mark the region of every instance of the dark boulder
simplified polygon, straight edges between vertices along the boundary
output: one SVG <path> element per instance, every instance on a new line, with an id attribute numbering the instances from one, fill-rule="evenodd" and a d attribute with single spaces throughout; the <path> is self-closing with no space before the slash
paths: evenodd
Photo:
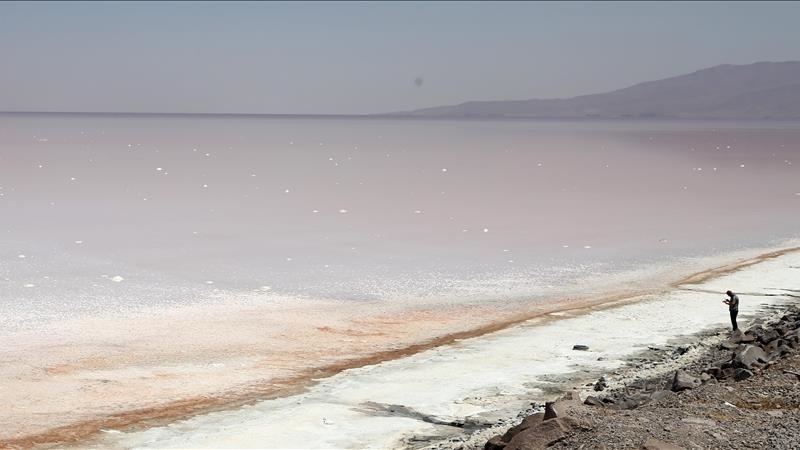
<path id="1" fill-rule="evenodd" d="M 578 422 L 571 418 L 563 417 L 542 421 L 538 426 L 529 428 L 520 432 L 505 446 L 504 450 L 540 450 L 548 447 L 565 438 L 568 433 L 579 428 Z"/>
<path id="2" fill-rule="evenodd" d="M 513 427 L 506 431 L 506 433 L 501 436 L 501 440 L 506 443 L 510 441 L 515 435 L 524 430 L 532 427 L 536 426 L 542 422 L 545 414 L 541 412 L 527 416 L 523 419 L 521 423 Z"/>
<path id="3" fill-rule="evenodd" d="M 781 336 L 777 330 L 772 329 L 766 331 L 762 334 L 758 335 L 757 340 L 762 344 L 766 344 L 777 339 Z"/>
<path id="4" fill-rule="evenodd" d="M 790 344 L 788 345 L 797 344 L 800 340 L 800 330 L 795 330 L 788 333 L 784 336 L 784 339 Z"/>
<path id="5" fill-rule="evenodd" d="M 702 383 L 700 379 L 692 376 L 681 370 L 676 371 L 671 384 L 671 390 L 675 392 L 682 391 L 688 389 L 693 389 L 699 387 Z"/>
<path id="6" fill-rule="evenodd" d="M 794 350 L 790 347 L 786 345 L 781 345 L 769 354 L 768 360 L 773 363 L 785 356 L 794 353 Z"/>
<path id="7" fill-rule="evenodd" d="M 607 386 L 606 380 L 604 377 L 600 377 L 596 383 L 594 385 L 593 389 L 598 392 L 601 391 L 605 390 Z"/>
<path id="8" fill-rule="evenodd" d="M 484 450 L 502 450 L 507 446 L 507 442 L 503 441 L 501 435 L 496 435 L 487 441 L 484 446 Z"/>
<path id="9" fill-rule="evenodd" d="M 714 378 L 719 379 L 722 377 L 722 369 L 719 367 L 709 367 L 705 369 L 704 368 L 704 373 L 706 373 L 710 376 Z"/>
<path id="10" fill-rule="evenodd" d="M 735 371 L 735 377 L 734 375 L 735 380 L 740 381 L 744 380 L 753 376 L 753 373 L 749 370 L 742 368 L 737 368 Z"/>
<path id="11" fill-rule="evenodd" d="M 546 402 L 543 420 L 547 420 L 559 417 L 559 415 L 555 408 L 555 403 L 557 402 Z"/>

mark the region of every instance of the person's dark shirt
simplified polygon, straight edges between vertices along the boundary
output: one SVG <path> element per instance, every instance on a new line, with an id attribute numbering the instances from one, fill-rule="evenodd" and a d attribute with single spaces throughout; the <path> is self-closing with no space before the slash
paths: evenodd
<path id="1" fill-rule="evenodd" d="M 738 311 L 739 303 L 738 295 L 734 294 L 730 296 L 729 303 L 729 310 L 732 311 Z"/>

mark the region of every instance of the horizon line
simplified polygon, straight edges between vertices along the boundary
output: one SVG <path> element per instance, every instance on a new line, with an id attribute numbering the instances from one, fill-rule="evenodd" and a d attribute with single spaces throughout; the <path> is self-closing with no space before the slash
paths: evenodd
<path id="1" fill-rule="evenodd" d="M 356 117 L 360 118 L 374 116 L 384 115 L 383 113 L 361 114 L 337 114 L 315 113 L 249 113 L 227 112 L 163 112 L 107 111 L 32 111 L 0 110 L 0 115 L 96 115 L 141 116 L 229 116 L 274 117 L 316 117 L 323 118 L 328 117 L 332 118 L 337 117 Z"/>
<path id="2" fill-rule="evenodd" d="M 760 122 L 764 121 L 773 122 L 797 122 L 799 119 L 783 118 L 779 119 L 771 118 L 717 118 L 711 117 L 699 118 L 672 116 L 599 116 L 537 117 L 492 115 L 437 115 L 433 116 L 417 115 L 405 112 L 355 114 L 331 114 L 311 113 L 307 114 L 291 113 L 239 113 L 223 112 L 219 113 L 209 112 L 133 112 L 73 111 L 11 111 L 0 110 L 0 116 L 85 116 L 136 117 L 207 118 L 299 119 L 356 119 L 389 120 L 444 121 L 448 120 L 469 121 L 522 121 L 526 122 L 537 121 L 607 121 L 632 120 L 651 121 L 666 120 L 687 121 Z"/>

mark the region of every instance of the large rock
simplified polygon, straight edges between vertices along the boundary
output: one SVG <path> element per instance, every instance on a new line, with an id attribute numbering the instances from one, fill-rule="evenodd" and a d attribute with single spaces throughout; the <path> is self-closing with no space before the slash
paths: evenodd
<path id="1" fill-rule="evenodd" d="M 786 345 L 781 345 L 771 353 L 768 358 L 771 363 L 775 362 L 781 358 L 787 355 L 794 353 L 794 350 L 790 347 Z"/>
<path id="2" fill-rule="evenodd" d="M 507 443 L 518 433 L 529 428 L 534 427 L 540 424 L 543 421 L 545 413 L 540 412 L 528 416 L 523 419 L 521 423 L 507 430 L 505 434 L 501 436 L 501 440 Z"/>
<path id="3" fill-rule="evenodd" d="M 671 391 L 677 392 L 682 391 L 688 389 L 693 389 L 699 387 L 702 383 L 700 379 L 690 375 L 685 372 L 681 370 L 675 371 L 675 374 L 671 386 Z"/>
<path id="4" fill-rule="evenodd" d="M 754 335 L 752 330 L 749 330 L 745 333 L 741 332 L 741 330 L 736 330 L 731 337 L 731 340 L 736 343 L 751 343 L 757 339 Z"/>
<path id="5" fill-rule="evenodd" d="M 708 374 L 712 377 L 716 379 L 721 379 L 722 377 L 722 369 L 719 367 L 712 367 L 714 366 L 704 369 L 704 373 Z"/>
<path id="6" fill-rule="evenodd" d="M 753 376 L 753 373 L 749 370 L 742 368 L 737 368 L 735 374 L 735 378 L 737 381 L 741 381 L 751 377 Z"/>
<path id="7" fill-rule="evenodd" d="M 775 339 L 762 347 L 765 353 L 769 355 L 773 353 L 780 346 L 785 344 L 785 341 L 781 339 Z"/>
<path id="8" fill-rule="evenodd" d="M 751 370 L 768 362 L 769 358 L 767 354 L 759 347 L 752 345 L 746 345 L 743 349 L 737 350 L 734 354 L 733 362 L 735 368 L 743 368 Z"/>
<path id="9" fill-rule="evenodd" d="M 784 338 L 788 343 L 789 345 L 794 347 L 795 346 L 800 342 L 800 330 L 796 330 L 788 333 L 784 336 Z"/>
<path id="10" fill-rule="evenodd" d="M 778 331 L 773 329 L 774 330 L 766 330 L 761 334 L 757 336 L 757 340 L 762 344 L 766 344 L 779 338 L 780 334 Z"/>
<path id="11" fill-rule="evenodd" d="M 484 450 L 502 450 L 507 446 L 507 442 L 503 441 L 501 435 L 496 435 L 487 441 L 484 446 Z"/>
<path id="12" fill-rule="evenodd" d="M 579 392 L 571 391 L 566 394 L 556 401 L 552 403 L 550 407 L 551 413 L 555 415 L 548 416 L 548 408 L 546 403 L 545 415 L 544 420 L 555 417 L 565 417 L 569 415 L 569 409 L 579 407 L 582 403 Z"/>
<path id="13" fill-rule="evenodd" d="M 545 449 L 549 446 L 565 438 L 570 431 L 576 430 L 579 426 L 577 421 L 568 417 L 560 417 L 541 422 L 538 426 L 532 427 L 524 430 L 519 433 L 505 446 L 504 450 L 538 450 Z"/>
<path id="14" fill-rule="evenodd" d="M 555 408 L 555 406 L 556 402 L 546 402 L 543 420 L 547 420 L 552 419 L 559 417 L 559 415 Z"/>

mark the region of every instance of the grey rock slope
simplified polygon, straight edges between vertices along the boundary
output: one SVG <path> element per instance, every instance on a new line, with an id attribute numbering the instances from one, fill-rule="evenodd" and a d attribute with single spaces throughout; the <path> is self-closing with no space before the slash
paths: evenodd
<path id="1" fill-rule="evenodd" d="M 561 99 L 537 99 L 517 101 L 477 101 L 391 114 L 402 116 L 435 117 L 518 117 L 522 118 L 639 117 L 720 118 L 741 119 L 800 119 L 800 61 L 785 62 L 762 62 L 746 65 L 721 65 L 679 76 L 639 84 L 612 92 Z"/>

